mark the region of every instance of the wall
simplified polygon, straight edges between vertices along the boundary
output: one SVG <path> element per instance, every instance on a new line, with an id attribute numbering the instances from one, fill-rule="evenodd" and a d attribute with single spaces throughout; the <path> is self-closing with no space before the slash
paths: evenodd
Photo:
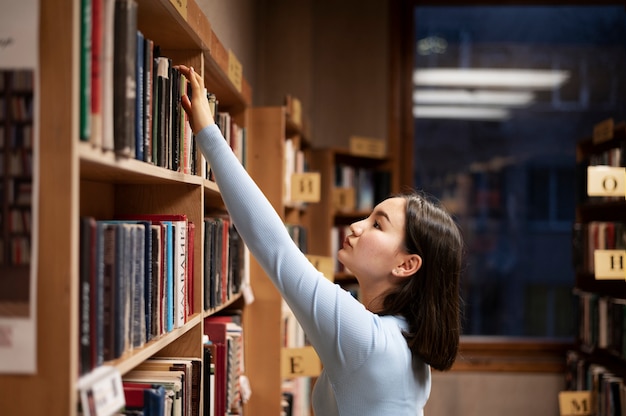
<path id="1" fill-rule="evenodd" d="M 293 94 L 303 102 L 304 117 L 311 122 L 311 137 L 314 147 L 347 146 L 351 134 L 384 138 L 387 132 L 388 56 L 388 15 L 386 3 L 376 0 L 343 0 L 339 3 L 328 0 L 197 0 L 225 47 L 232 49 L 244 66 L 244 75 L 253 87 L 253 105 L 281 105 L 286 94 Z M 488 373 L 455 372 L 451 373 L 434 373 L 431 397 L 425 409 L 426 416 L 495 416 L 558 415 L 557 394 L 563 386 L 563 376 L 558 374 Z"/>
<path id="2" fill-rule="evenodd" d="M 498 373 L 463 372 L 447 373 L 434 372 L 431 395 L 424 411 L 426 416 L 525 416 L 529 415 L 548 416 L 554 416 L 559 415 L 558 400 L 558 392 L 564 388 L 564 376 L 560 374 Z"/>

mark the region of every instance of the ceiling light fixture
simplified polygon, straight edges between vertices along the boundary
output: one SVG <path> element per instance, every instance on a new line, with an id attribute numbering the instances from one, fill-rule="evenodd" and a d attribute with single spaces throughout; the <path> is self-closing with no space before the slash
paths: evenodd
<path id="1" fill-rule="evenodd" d="M 471 105 L 494 106 L 519 107 L 530 105 L 534 100 L 534 93 L 527 91 L 501 91 L 479 90 L 455 89 L 416 89 L 413 94 L 413 103 L 417 105 L 431 104 L 440 105 Z"/>
<path id="2" fill-rule="evenodd" d="M 510 117 L 510 113 L 507 109 L 501 108 L 477 107 L 447 106 L 431 106 L 415 105 L 413 108 L 413 117 L 423 119 L 448 119 L 471 120 L 488 120 L 495 121 L 504 120 Z"/>
<path id="3" fill-rule="evenodd" d="M 415 70 L 413 76 L 414 84 L 419 87 L 425 86 L 438 87 L 456 87 L 487 88 L 492 87 L 518 89 L 552 89 L 561 86 L 569 77 L 569 71 L 553 70 L 515 69 L 491 69 L 457 68 L 427 68 Z"/>

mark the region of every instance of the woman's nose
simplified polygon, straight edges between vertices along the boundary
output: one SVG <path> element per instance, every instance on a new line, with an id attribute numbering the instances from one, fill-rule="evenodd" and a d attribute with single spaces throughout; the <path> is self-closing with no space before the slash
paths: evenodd
<path id="1" fill-rule="evenodd" d="M 363 229 L 361 224 L 362 222 L 360 221 L 358 222 L 352 223 L 349 227 L 352 233 L 352 234 L 357 236 L 361 234 Z"/>

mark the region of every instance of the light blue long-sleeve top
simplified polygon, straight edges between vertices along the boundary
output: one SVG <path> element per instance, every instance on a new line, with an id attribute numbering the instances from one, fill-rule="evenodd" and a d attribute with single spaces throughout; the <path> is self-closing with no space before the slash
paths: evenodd
<path id="1" fill-rule="evenodd" d="M 424 363 L 412 364 L 411 353 L 401 332 L 407 326 L 403 317 L 379 316 L 369 311 L 349 293 L 327 279 L 317 271 L 291 239 L 281 219 L 258 187 L 242 166 L 214 124 L 199 132 L 196 137 L 199 148 L 208 160 L 227 208 L 235 225 L 251 252 L 272 280 L 300 323 L 321 360 L 323 368 L 313 391 L 312 404 L 316 416 L 377 416 L 422 415 L 424 406 L 430 393 L 431 379 L 430 367 Z"/>

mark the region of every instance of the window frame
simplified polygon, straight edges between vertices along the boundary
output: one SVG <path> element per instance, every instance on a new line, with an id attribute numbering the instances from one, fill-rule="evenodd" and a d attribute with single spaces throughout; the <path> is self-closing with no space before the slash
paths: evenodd
<path id="1" fill-rule="evenodd" d="M 413 11 L 416 6 L 470 6 L 478 3 L 467 0 L 390 0 L 389 5 L 389 91 L 388 114 L 388 152 L 396 157 L 392 166 L 392 189 L 398 189 L 413 182 L 412 176 L 413 168 L 412 158 L 413 148 L 412 79 L 414 60 L 414 32 Z M 461 336 L 458 358 L 451 371 L 490 372 L 561 373 L 565 371 L 566 350 L 574 347 L 575 340 L 570 341 L 519 337 L 485 336 Z M 572 0 L 568 1 L 556 0 L 549 2 L 537 0 L 505 1 L 486 0 L 479 5 L 505 6 L 522 5 L 540 5 L 565 6 L 588 5 L 624 5 L 623 0 Z"/>

